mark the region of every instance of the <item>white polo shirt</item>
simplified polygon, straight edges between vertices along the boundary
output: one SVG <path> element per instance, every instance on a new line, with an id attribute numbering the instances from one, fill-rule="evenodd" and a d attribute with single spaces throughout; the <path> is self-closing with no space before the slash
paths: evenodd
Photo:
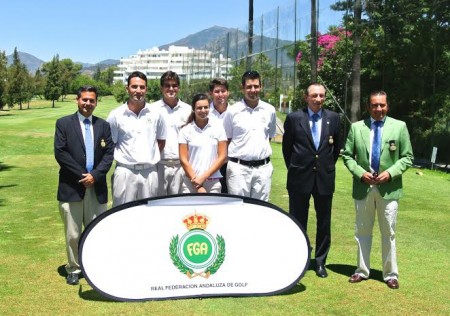
<path id="1" fill-rule="evenodd" d="M 161 159 L 169 159 L 174 160 L 179 159 L 178 144 L 178 135 L 181 128 L 187 121 L 192 111 L 192 107 L 188 104 L 180 100 L 179 99 L 177 105 L 173 109 L 169 106 L 161 99 L 151 104 L 150 106 L 159 109 L 162 113 L 167 126 L 167 134 L 166 141 L 164 149 L 161 154 Z"/>
<path id="2" fill-rule="evenodd" d="M 117 162 L 125 164 L 150 164 L 155 165 L 160 159 L 160 152 L 158 146 L 157 140 L 162 140 L 166 139 L 166 124 L 160 112 L 155 108 L 150 108 L 148 102 L 138 115 L 128 109 L 127 102 L 110 112 L 107 119 L 111 128 L 112 139 L 115 144 L 115 148 L 114 157 Z"/>
<path id="3" fill-rule="evenodd" d="M 243 99 L 241 101 L 235 104 L 227 110 L 223 122 L 227 138 L 231 140 L 228 149 L 228 157 L 232 157 L 249 161 L 265 159 L 271 155 L 272 151 L 269 139 L 275 137 L 276 129 L 276 118 L 275 109 L 272 105 L 259 99 L 258 105 L 254 108 L 247 106 Z"/>
<path id="4" fill-rule="evenodd" d="M 187 144 L 189 153 L 189 162 L 197 175 L 204 173 L 214 162 L 218 156 L 218 143 L 221 141 L 227 141 L 227 138 L 221 122 L 217 120 L 209 120 L 208 124 L 202 129 L 197 126 L 194 121 L 182 128 L 180 132 L 178 140 L 180 144 Z M 218 170 L 209 178 L 221 178 L 222 176 Z"/>
<path id="5" fill-rule="evenodd" d="M 211 102 L 210 105 L 209 114 L 209 118 L 217 119 L 221 121 L 224 119 L 225 115 L 229 108 L 229 105 L 227 105 L 227 109 L 224 112 L 220 113 L 215 109 L 213 102 Z"/>

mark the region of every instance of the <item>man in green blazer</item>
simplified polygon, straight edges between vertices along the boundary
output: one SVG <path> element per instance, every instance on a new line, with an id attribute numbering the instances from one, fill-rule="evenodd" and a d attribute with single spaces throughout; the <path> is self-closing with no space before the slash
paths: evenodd
<path id="1" fill-rule="evenodd" d="M 355 202 L 356 215 L 355 236 L 358 246 L 357 267 L 355 273 L 350 277 L 349 282 L 354 283 L 360 282 L 369 278 L 370 266 L 370 254 L 372 242 L 372 233 L 376 213 L 378 218 L 382 241 L 382 252 L 383 278 L 389 288 L 394 289 L 399 289 L 395 236 L 395 230 L 399 199 L 402 195 L 402 174 L 412 165 L 413 153 L 409 135 L 405 122 L 386 116 L 389 108 L 385 91 L 377 91 L 370 94 L 368 108 L 371 118 L 353 123 L 347 138 L 343 154 L 344 163 L 353 176 L 353 191 L 352 196 Z"/>

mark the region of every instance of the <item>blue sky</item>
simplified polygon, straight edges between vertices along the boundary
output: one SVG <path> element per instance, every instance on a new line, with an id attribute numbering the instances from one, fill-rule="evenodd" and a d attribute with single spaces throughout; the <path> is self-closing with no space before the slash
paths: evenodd
<path id="1" fill-rule="evenodd" d="M 248 2 L 243 0 L 224 0 L 220 1 L 202 0 L 163 0 L 155 1 L 147 0 L 135 1 L 103 0 L 0 0 L 0 9 L 2 13 L 0 31 L 0 51 L 5 51 L 7 55 L 11 54 L 16 46 L 19 51 L 29 53 L 47 62 L 58 53 L 60 58 L 69 58 L 77 62 L 95 63 L 107 59 L 118 59 L 134 54 L 139 50 L 167 44 L 215 25 L 226 27 L 244 29 L 248 19 Z M 263 15 L 274 13 L 279 6 L 281 10 L 293 6 L 294 0 L 254 0 L 254 21 Z M 325 23 L 339 23 L 341 13 L 330 13 L 328 6 L 335 0 L 318 0 L 323 27 Z M 309 8 L 310 0 L 296 0 L 302 16 L 309 16 Z M 305 23 L 304 30 L 308 27 Z"/>

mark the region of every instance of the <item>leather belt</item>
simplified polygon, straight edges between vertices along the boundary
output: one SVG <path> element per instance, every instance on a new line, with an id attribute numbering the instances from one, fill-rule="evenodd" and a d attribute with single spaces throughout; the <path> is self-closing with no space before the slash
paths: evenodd
<path id="1" fill-rule="evenodd" d="M 118 162 L 117 161 L 116 165 L 119 166 L 134 170 L 143 170 L 148 169 L 154 167 L 154 165 L 145 163 L 135 164 L 126 164 Z"/>
<path id="2" fill-rule="evenodd" d="M 240 159 L 232 157 L 229 157 L 229 161 L 230 161 L 247 166 L 252 167 L 257 167 L 263 165 L 264 165 L 270 162 L 270 157 L 260 160 L 256 160 L 250 161 Z"/>

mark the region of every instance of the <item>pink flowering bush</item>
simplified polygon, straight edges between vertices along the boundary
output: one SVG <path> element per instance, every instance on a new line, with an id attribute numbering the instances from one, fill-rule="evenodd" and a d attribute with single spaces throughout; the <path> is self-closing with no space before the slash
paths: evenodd
<path id="1" fill-rule="evenodd" d="M 324 50 L 328 50 L 333 49 L 333 48 L 335 45 L 340 39 L 340 37 L 335 35 L 329 34 L 323 34 L 325 35 L 320 35 L 318 38 L 318 45 L 324 49 Z"/>
<path id="2" fill-rule="evenodd" d="M 345 82 L 348 77 L 346 68 L 348 64 L 347 57 L 351 55 L 346 51 L 351 45 L 346 45 L 346 36 L 349 40 L 351 34 L 342 28 L 333 28 L 326 34 L 318 34 L 317 41 L 318 46 L 317 67 L 319 77 L 319 82 L 323 81 L 331 91 L 336 98 L 343 100 Z M 299 80 L 299 87 L 298 91 L 302 93 L 311 80 L 310 69 L 310 36 L 304 41 L 297 42 L 294 54 L 297 66 L 297 73 Z M 299 108 L 303 96 L 299 95 L 295 98 L 294 107 Z"/>

